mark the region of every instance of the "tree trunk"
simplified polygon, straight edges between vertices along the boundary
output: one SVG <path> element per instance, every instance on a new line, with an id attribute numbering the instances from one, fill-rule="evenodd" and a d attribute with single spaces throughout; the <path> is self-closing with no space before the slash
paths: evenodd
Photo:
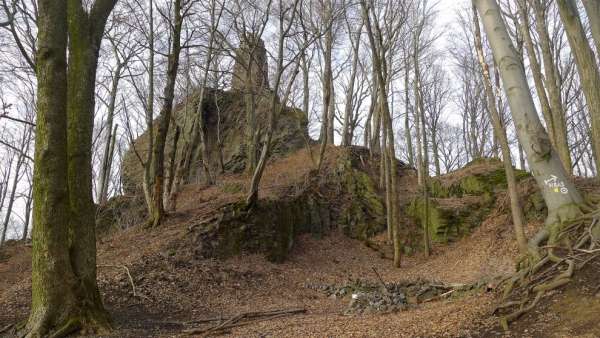
<path id="1" fill-rule="evenodd" d="M 426 256 L 430 255 L 431 248 L 429 220 L 429 183 L 429 165 L 428 152 L 427 135 L 424 104 L 422 95 L 420 91 L 420 74 L 418 54 L 415 52 L 413 63 L 414 63 L 415 77 L 415 105 L 418 105 L 418 121 L 417 123 L 421 125 L 421 148 L 418 152 L 422 153 L 421 158 L 421 187 L 423 192 L 424 208 L 422 224 L 423 228 L 423 237 L 424 249 Z M 417 46 L 418 42 L 415 34 L 415 46 Z"/>
<path id="2" fill-rule="evenodd" d="M 386 189 L 390 195 L 386 208 L 392 211 L 387 214 L 392 216 L 391 221 L 388 217 L 388 222 L 391 226 L 392 230 L 394 253 L 394 267 L 400 267 L 401 263 L 401 254 L 400 229 L 397 183 L 397 169 L 394 136 L 390 111 L 387 99 L 386 85 L 388 78 L 386 60 L 382 43 L 380 31 L 376 21 L 374 24 L 376 32 L 379 33 L 376 40 L 373 31 L 369 14 L 370 9 L 364 0 L 361 3 L 363 19 L 366 27 L 372 53 L 374 74 L 375 73 L 378 85 L 378 100 L 381 108 L 380 111 L 384 125 L 386 137 L 386 149 L 381 150 L 386 152 L 387 165 L 390 189 Z"/>
<path id="3" fill-rule="evenodd" d="M 155 131 L 154 130 L 154 105 L 155 83 L 154 75 L 155 61 L 154 55 L 155 51 L 154 14 L 153 15 L 154 7 L 154 0 L 149 0 L 149 11 L 148 15 L 149 19 L 149 42 L 148 73 L 148 95 L 145 107 L 145 114 L 146 126 L 148 134 L 148 143 L 146 160 L 143 164 L 144 170 L 144 174 L 142 185 L 146 204 L 149 215 L 154 215 L 154 210 L 151 187 L 152 183 L 152 168 Z"/>
<path id="4" fill-rule="evenodd" d="M 565 110 L 562 103 L 560 86 L 559 85 L 559 72 L 553 57 L 551 42 L 546 25 L 546 21 L 545 6 L 541 5 L 540 0 L 533 0 L 536 25 L 541 47 L 545 78 L 545 83 L 549 99 L 553 131 L 553 135 L 558 152 L 567 172 L 572 174 L 572 162 L 569 149 L 566 124 L 565 119 Z"/>
<path id="5" fill-rule="evenodd" d="M 526 236 L 524 230 L 524 218 L 522 209 L 519 200 L 516 178 L 512 162 L 508 140 L 505 129 L 500 118 L 497 108 L 488 65 L 485 59 L 483 51 L 481 34 L 479 24 L 476 8 L 472 7 L 475 32 L 475 46 L 481 68 L 484 84 L 484 88 L 486 95 L 489 109 L 488 109 L 495 133 L 500 145 L 507 182 L 514 228 L 517 243 L 522 254 L 526 254 L 528 252 Z"/>
<path id="6" fill-rule="evenodd" d="M 0 246 L 2 246 L 6 239 L 6 235 L 12 213 L 18 183 L 21 176 L 21 168 L 24 163 L 25 159 L 24 154 L 20 153 L 18 158 L 16 166 L 15 174 L 13 178 L 13 181 L 7 207 L 5 211 L 2 234 L 0 240 Z"/>
<path id="7" fill-rule="evenodd" d="M 592 34 L 595 44 L 596 49 L 596 53 L 600 54 L 600 0 L 582 0 L 590 25 Z"/>
<path id="8" fill-rule="evenodd" d="M 107 195 L 110 176 L 113 153 L 111 147 L 116 129 L 113 134 L 113 125 L 117 94 L 119 81 L 121 76 L 121 71 L 124 64 L 119 61 L 113 77 L 108 108 L 107 114 L 106 129 L 107 132 L 105 140 L 105 148 L 99 176 L 101 177 L 97 191 L 97 200 L 99 205 L 104 205 L 107 201 L 108 196 Z"/>
<path id="9" fill-rule="evenodd" d="M 404 61 L 405 73 L 404 79 L 405 91 L 405 109 L 404 128 L 405 138 L 408 156 L 409 166 L 415 166 L 413 145 L 412 144 L 412 138 L 410 128 L 410 121 L 409 116 L 410 112 L 409 85 L 410 62 L 407 57 Z"/>
<path id="10" fill-rule="evenodd" d="M 600 168 L 600 84 L 600 76 L 595 56 L 587 40 L 587 37 L 579 16 L 576 3 L 571 0 L 557 0 L 560 17 L 564 24 L 565 30 L 575 61 L 582 84 L 582 89 L 585 96 L 592 123 L 591 132 L 591 143 L 596 155 L 595 160 L 596 168 Z"/>
<path id="11" fill-rule="evenodd" d="M 359 57 L 360 35 L 360 31 L 362 28 L 362 24 L 360 28 L 357 32 L 358 36 L 355 42 L 352 42 L 353 47 L 352 52 L 353 52 L 350 78 L 347 90 L 346 91 L 345 105 L 342 136 L 342 145 L 347 146 L 351 145 L 352 141 L 350 130 L 350 126 L 352 122 L 353 112 L 354 107 L 352 103 L 354 94 L 354 88 L 359 65 L 358 66 Z"/>
<path id="12" fill-rule="evenodd" d="M 536 239 L 536 243 L 547 237 L 552 244 L 560 231 L 562 222 L 571 220 L 581 213 L 579 205 L 584 201 L 565 170 L 556 152 L 551 145 L 548 136 L 539 119 L 528 85 L 524 69 L 514 48 L 501 16 L 501 11 L 495 0 L 473 0 L 480 15 L 492 49 L 494 57 L 499 67 L 502 80 L 509 102 L 519 141 L 523 146 L 532 173 L 539 187 L 548 208 L 548 215 L 545 228 Z"/>
<path id="13" fill-rule="evenodd" d="M 331 113 L 330 111 L 332 98 L 332 52 L 333 38 L 331 30 L 329 26 L 324 33 L 324 60 L 323 83 L 323 93 L 322 116 L 321 115 L 322 123 L 320 139 L 321 143 L 317 167 L 317 171 L 320 171 L 326 147 L 326 145 L 330 143 L 329 136 L 329 124 L 330 120 L 329 117 Z M 325 22 L 330 22 L 332 14 L 331 1 L 325 1 Z"/>
<path id="14" fill-rule="evenodd" d="M 33 187 L 34 186 L 30 185 L 26 201 L 25 210 L 25 216 L 22 236 L 20 240 L 25 241 L 27 238 L 29 230 L 29 226 L 31 218 L 31 214 L 33 198 Z"/>
<path id="15" fill-rule="evenodd" d="M 535 88 L 539 99 L 543 117 L 546 123 L 548 134 L 553 145 L 556 146 L 554 134 L 555 134 L 554 127 L 550 105 L 547 97 L 542 78 L 541 67 L 538 61 L 535 47 L 531 36 L 526 4 L 523 0 L 518 0 L 518 11 L 521 21 L 520 26 L 516 29 L 521 30 L 524 40 L 534 81 Z M 518 24 L 517 20 L 514 22 Z"/>
<path id="16" fill-rule="evenodd" d="M 164 200 L 164 164 L 166 140 L 170 124 L 174 97 L 174 90 L 179 63 L 179 57 L 181 49 L 180 42 L 182 24 L 181 7 L 181 0 L 175 0 L 173 10 L 174 17 L 171 53 L 168 58 L 167 75 L 167 82 L 164 88 L 161 109 L 157 122 L 157 131 L 152 151 L 153 152 L 151 165 L 152 207 L 152 212 L 149 216 L 148 225 L 154 227 L 159 225 L 162 221 L 165 215 Z"/>
<path id="17" fill-rule="evenodd" d="M 103 333 L 111 327 L 109 317 L 102 304 L 96 282 L 95 212 L 92 198 L 91 179 L 91 149 L 93 123 L 95 74 L 100 43 L 106 21 L 116 1 L 96 1 L 88 15 L 82 7 L 81 1 L 39 0 L 37 72 L 38 88 L 34 176 L 33 180 L 34 216 L 32 262 L 32 302 L 30 316 L 24 330 L 26 335 L 32 337 L 51 335 L 60 337 L 81 329 L 85 331 Z M 69 63 L 67 75 L 67 30 L 69 34 Z"/>

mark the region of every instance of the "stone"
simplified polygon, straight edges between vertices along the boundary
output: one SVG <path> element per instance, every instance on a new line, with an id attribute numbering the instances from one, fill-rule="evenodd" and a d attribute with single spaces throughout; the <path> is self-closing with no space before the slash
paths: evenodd
<path id="1" fill-rule="evenodd" d="M 269 88 L 268 75 L 268 67 L 267 54 L 264 43 L 261 39 L 254 34 L 245 32 L 240 38 L 240 45 L 235 51 L 235 61 L 232 80 L 232 91 L 253 92 Z"/>

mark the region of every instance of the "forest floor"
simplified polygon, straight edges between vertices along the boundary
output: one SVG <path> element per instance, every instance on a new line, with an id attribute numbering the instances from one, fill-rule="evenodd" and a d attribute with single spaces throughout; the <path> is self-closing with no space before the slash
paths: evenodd
<path id="1" fill-rule="evenodd" d="M 501 291 L 495 288 L 495 282 L 513 271 L 516 252 L 509 217 L 503 209 L 493 213 L 468 237 L 447 245 L 436 245 L 430 258 L 419 253 L 404 257 L 401 268 L 392 268 L 392 262 L 360 241 L 351 239 L 335 232 L 318 239 L 305 234 L 296 240 L 289 259 L 283 263 L 271 263 L 260 255 L 245 255 L 224 260 L 194 258 L 193 249 L 181 245 L 189 234 L 188 224 L 200 214 L 192 214 L 187 208 L 190 201 L 184 197 L 180 212 L 172 215 L 161 228 L 149 230 L 134 227 L 100 238 L 98 245 L 98 278 L 105 305 L 112 315 L 115 329 L 110 337 L 201 337 L 184 331 L 200 326 L 203 319 L 219 317 L 228 318 L 250 312 L 299 308 L 306 309 L 304 313 L 257 321 L 219 333 L 237 337 L 600 337 L 600 290 L 597 282 L 600 278 L 600 259 L 593 261 L 566 286 L 551 293 L 543 299 L 539 306 L 512 325 L 510 333 L 503 332 L 493 311 L 498 302 Z M 426 281 L 437 284 L 478 284 L 484 286 L 423 302 L 410 304 L 405 310 L 391 313 L 346 314 L 352 296 L 331 297 L 314 286 L 341 285 L 357 279 L 378 283 L 377 272 L 385 283 L 405 281 Z M 10 325 L 26 320 L 30 302 L 31 246 L 20 242 L 9 242 L 0 252 L 0 330 Z M 206 209 L 222 202 L 211 198 L 211 191 L 205 191 Z M 381 236 L 375 239 L 386 250 L 390 250 Z M 532 233 L 541 224 L 529 224 L 528 232 Z M 188 189 L 189 197 L 198 196 Z"/>

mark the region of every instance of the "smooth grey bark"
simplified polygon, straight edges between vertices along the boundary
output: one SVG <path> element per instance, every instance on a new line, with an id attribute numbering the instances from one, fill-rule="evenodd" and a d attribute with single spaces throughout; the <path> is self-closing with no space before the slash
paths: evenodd
<path id="1" fill-rule="evenodd" d="M 523 146 L 532 173 L 539 187 L 548 208 L 548 216 L 546 220 L 546 225 L 541 237 L 549 237 L 551 243 L 555 240 L 561 228 L 561 223 L 577 217 L 581 213 L 580 204 L 584 201 L 564 168 L 556 152 L 551 145 L 549 138 L 539 119 L 527 81 L 524 68 L 513 45 L 502 18 L 500 8 L 495 0 L 473 0 L 480 16 L 502 78 L 503 86 L 508 98 L 519 141 Z"/>
<path id="2" fill-rule="evenodd" d="M 488 64 L 487 64 L 483 50 L 481 34 L 476 8 L 472 7 L 475 32 L 475 44 L 484 82 L 484 88 L 486 95 L 490 116 L 496 137 L 500 145 L 506 177 L 513 221 L 513 226 L 518 246 L 522 254 L 526 254 L 528 250 L 527 242 L 524 230 L 524 215 L 520 204 L 516 178 L 514 169 L 512 165 L 512 160 L 506 131 L 500 117 L 497 107 Z"/>

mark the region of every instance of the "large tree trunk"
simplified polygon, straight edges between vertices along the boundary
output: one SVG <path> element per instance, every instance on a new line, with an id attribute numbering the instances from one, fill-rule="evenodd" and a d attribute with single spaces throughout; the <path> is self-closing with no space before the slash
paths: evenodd
<path id="1" fill-rule="evenodd" d="M 595 152 L 595 160 L 596 168 L 600 168 L 600 76 L 594 54 L 588 42 L 587 37 L 579 16 L 576 3 L 572 0 L 558 0 L 557 3 L 561 19 L 564 24 L 565 30 L 575 61 L 582 84 L 582 89 L 586 98 L 587 106 L 591 116 L 592 125 L 591 132 L 591 140 L 592 146 Z"/>
<path id="2" fill-rule="evenodd" d="M 27 336 L 37 337 L 49 334 L 60 337 L 80 329 L 101 332 L 110 328 L 109 317 L 102 304 L 96 282 L 95 212 L 92 198 L 91 151 L 94 105 L 94 88 L 98 54 L 105 23 L 116 1 L 96 1 L 88 15 L 84 10 L 81 1 L 39 0 L 37 72 L 38 88 L 34 181 L 34 215 L 32 263 L 32 300 L 31 313 L 25 329 Z M 67 30 L 69 34 L 69 71 L 67 75 Z"/>
<path id="3" fill-rule="evenodd" d="M 517 243 L 522 254 L 526 254 L 528 249 L 524 229 L 524 218 L 522 209 L 520 204 L 515 173 L 513 168 L 509 144 L 505 129 L 497 109 L 495 97 L 488 65 L 483 52 L 482 41 L 478 18 L 476 9 L 473 5 L 473 18 L 475 30 L 475 44 L 484 82 L 484 89 L 486 94 L 490 116 L 494 130 L 500 146 L 507 182 L 514 228 Z"/>
<path id="4" fill-rule="evenodd" d="M 523 146 L 532 173 L 539 187 L 548 208 L 548 216 L 546 220 L 546 228 L 534 239 L 537 243 L 549 237 L 551 243 L 555 240 L 561 228 L 561 223 L 572 219 L 581 213 L 579 206 L 583 201 L 581 195 L 575 187 L 563 166 L 558 155 L 551 145 L 547 134 L 540 121 L 528 86 L 524 68 L 515 50 L 502 18 L 500 9 L 495 0 L 473 0 L 480 15 L 492 49 L 494 57 L 499 67 L 502 80 L 509 102 L 519 141 Z"/>
<path id="5" fill-rule="evenodd" d="M 164 166 L 166 139 L 170 124 L 174 97 L 174 91 L 179 63 L 179 57 L 181 49 L 180 42 L 182 24 L 181 7 L 181 0 L 175 0 L 173 10 L 174 17 L 171 53 L 168 58 L 167 75 L 167 82 L 164 88 L 161 109 L 157 122 L 157 131 L 152 150 L 151 175 L 152 210 L 149 216 L 148 226 L 158 226 L 163 220 L 165 213 L 164 203 L 163 199 L 165 182 L 164 179 Z"/>

